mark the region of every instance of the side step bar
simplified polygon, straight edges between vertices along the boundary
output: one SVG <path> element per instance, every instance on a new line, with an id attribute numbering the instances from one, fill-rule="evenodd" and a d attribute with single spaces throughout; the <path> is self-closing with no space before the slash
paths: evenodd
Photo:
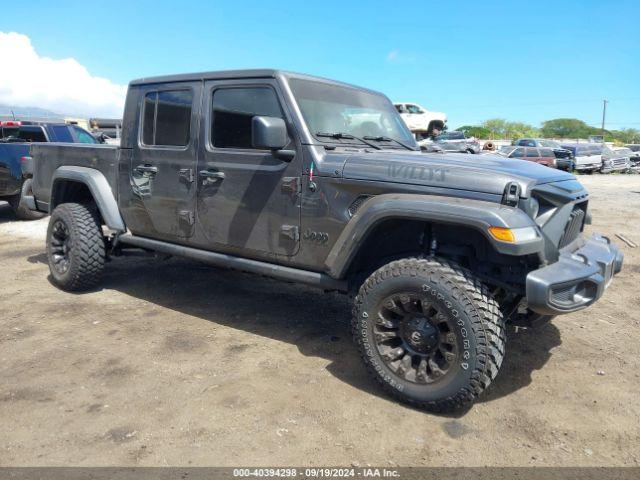
<path id="1" fill-rule="evenodd" d="M 335 279 L 326 274 L 273 264 L 256 260 L 248 259 L 164 242 L 143 237 L 135 236 L 129 233 L 125 233 L 117 237 L 119 242 L 172 255 L 185 257 L 213 265 L 217 267 L 225 268 L 263 275 L 286 281 L 306 284 L 328 290 L 336 290 L 344 292 L 348 291 L 347 282 Z"/>

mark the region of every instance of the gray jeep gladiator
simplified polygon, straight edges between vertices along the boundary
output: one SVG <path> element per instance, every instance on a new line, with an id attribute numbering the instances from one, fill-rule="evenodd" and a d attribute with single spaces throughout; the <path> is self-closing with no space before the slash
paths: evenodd
<path id="1" fill-rule="evenodd" d="M 609 239 L 596 234 L 587 239 L 582 232 L 587 219 L 588 193 L 572 175 L 528 162 L 487 155 L 422 153 L 388 97 L 376 92 L 321 78 L 273 70 L 244 70 L 146 78 L 130 82 L 124 113 L 121 145 L 32 145 L 33 195 L 27 200 L 32 209 L 51 213 L 46 246 L 52 281 L 63 290 L 89 289 L 98 283 L 107 258 L 135 248 L 188 257 L 220 267 L 237 269 L 354 295 L 352 333 L 368 370 L 381 385 L 398 399 L 426 409 L 445 411 L 469 406 L 495 379 L 505 354 L 505 324 L 537 325 L 557 315 L 583 309 L 598 300 L 622 265 L 623 255 Z"/>

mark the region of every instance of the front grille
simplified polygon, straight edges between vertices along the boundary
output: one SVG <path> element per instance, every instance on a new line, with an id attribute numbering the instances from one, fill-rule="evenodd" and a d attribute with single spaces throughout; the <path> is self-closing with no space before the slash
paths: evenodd
<path id="1" fill-rule="evenodd" d="M 614 168 L 615 167 L 621 167 L 625 166 L 627 162 L 626 158 L 622 157 L 623 158 L 616 158 L 612 160 Z"/>
<path id="2" fill-rule="evenodd" d="M 585 217 L 585 210 L 584 205 L 576 205 L 571 213 L 563 234 L 560 239 L 559 248 L 562 248 L 566 246 L 576 239 L 580 233 L 582 229 Z"/>

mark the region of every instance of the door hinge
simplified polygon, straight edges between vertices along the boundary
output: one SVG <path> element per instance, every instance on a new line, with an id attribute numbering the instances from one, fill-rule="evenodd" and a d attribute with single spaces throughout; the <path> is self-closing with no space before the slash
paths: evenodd
<path id="1" fill-rule="evenodd" d="M 186 169 L 181 169 L 177 172 L 181 180 L 183 180 L 188 183 L 193 183 L 195 179 L 193 170 L 188 168 Z"/>
<path id="2" fill-rule="evenodd" d="M 284 177 L 281 184 L 281 193 L 288 194 L 292 195 L 297 194 L 301 191 L 301 182 L 299 177 Z"/>
<path id="3" fill-rule="evenodd" d="M 295 242 L 298 242 L 300 237 L 299 233 L 299 229 L 297 226 L 289 225 L 282 225 L 281 230 L 281 234 Z"/>
<path id="4" fill-rule="evenodd" d="M 178 214 L 179 218 L 183 220 L 189 224 L 190 226 L 194 224 L 195 220 L 194 214 L 192 211 L 182 210 L 184 211 L 179 211 Z"/>

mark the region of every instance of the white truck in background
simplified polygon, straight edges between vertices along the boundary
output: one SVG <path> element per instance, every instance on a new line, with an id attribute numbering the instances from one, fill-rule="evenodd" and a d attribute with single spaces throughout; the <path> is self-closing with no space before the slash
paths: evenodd
<path id="1" fill-rule="evenodd" d="M 411 132 L 424 132 L 431 136 L 435 127 L 440 131 L 442 131 L 447 121 L 447 117 L 445 113 L 441 112 L 436 112 L 430 111 L 418 104 L 414 103 L 401 102 L 393 104 Z"/>

